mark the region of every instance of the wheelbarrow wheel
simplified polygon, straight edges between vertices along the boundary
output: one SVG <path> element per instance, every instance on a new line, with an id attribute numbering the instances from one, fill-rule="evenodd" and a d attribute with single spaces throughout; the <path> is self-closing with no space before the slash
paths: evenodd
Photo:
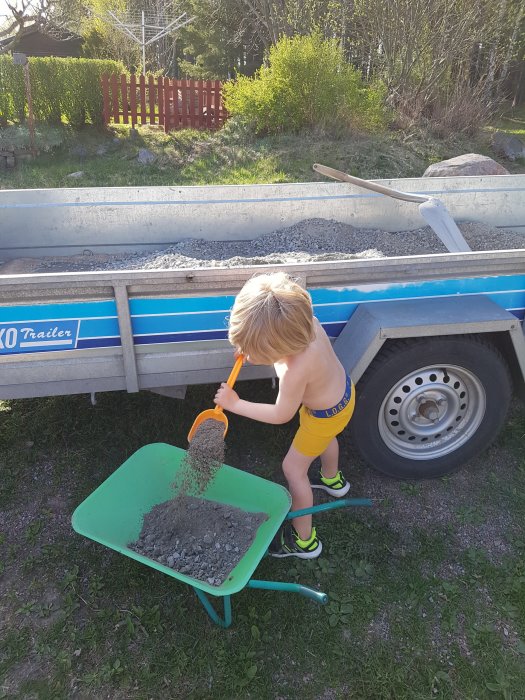
<path id="1" fill-rule="evenodd" d="M 477 455 L 493 441 L 504 423 L 511 396 L 511 380 L 508 366 L 498 349 L 480 336 L 471 335 L 401 340 L 390 343 L 379 353 L 359 383 L 356 392 L 356 409 L 351 424 L 352 439 L 365 460 L 378 471 L 396 478 L 426 478 L 439 477 L 454 471 Z"/>

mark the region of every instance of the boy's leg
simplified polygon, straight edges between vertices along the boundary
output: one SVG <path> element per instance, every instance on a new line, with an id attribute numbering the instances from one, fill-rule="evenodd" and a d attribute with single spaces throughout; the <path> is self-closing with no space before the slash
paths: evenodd
<path id="1" fill-rule="evenodd" d="M 339 447 L 337 439 L 334 437 L 325 450 L 320 456 L 321 462 L 321 472 L 311 476 L 310 481 L 312 488 L 320 489 L 337 498 L 343 497 L 350 489 L 350 485 L 339 471 Z"/>
<path id="2" fill-rule="evenodd" d="M 315 457 L 308 456 L 304 455 L 291 446 L 283 462 L 283 471 L 288 483 L 289 490 L 292 496 L 292 510 L 297 510 L 312 507 L 313 503 L 313 494 L 310 482 L 308 476 L 308 470 Z M 293 525 L 297 533 L 302 540 L 307 540 L 311 537 L 312 531 L 312 515 L 306 515 L 293 519 Z"/>
<path id="3" fill-rule="evenodd" d="M 323 476 L 328 479 L 334 478 L 337 474 L 339 469 L 339 447 L 337 438 L 334 437 L 324 452 L 320 456 L 322 468 L 321 469 Z"/>

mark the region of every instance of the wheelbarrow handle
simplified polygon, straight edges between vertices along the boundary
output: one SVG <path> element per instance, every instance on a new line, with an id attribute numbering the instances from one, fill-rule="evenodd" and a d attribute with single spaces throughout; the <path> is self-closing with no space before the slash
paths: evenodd
<path id="1" fill-rule="evenodd" d="M 289 512 L 286 516 L 285 520 L 289 520 L 298 517 L 343 507 L 354 506 L 372 506 L 372 500 L 365 498 L 356 498 L 352 499 L 343 499 L 322 504 L 299 510 Z"/>
<path id="2" fill-rule="evenodd" d="M 313 600 L 316 602 L 325 605 L 328 601 L 328 597 L 326 593 L 321 592 L 300 584 L 292 583 L 257 580 L 248 580 L 247 587 L 249 588 L 297 593 Z"/>

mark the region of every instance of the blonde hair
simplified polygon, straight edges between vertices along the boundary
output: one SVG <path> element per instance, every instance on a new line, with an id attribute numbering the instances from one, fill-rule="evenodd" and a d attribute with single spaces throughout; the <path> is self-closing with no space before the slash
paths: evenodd
<path id="1" fill-rule="evenodd" d="M 284 357 L 297 354 L 305 349 L 315 338 L 312 302 L 308 293 L 285 273 L 256 275 L 245 284 L 236 298 L 230 317 L 229 326 L 229 341 L 244 354 L 256 359 L 270 364 Z"/>

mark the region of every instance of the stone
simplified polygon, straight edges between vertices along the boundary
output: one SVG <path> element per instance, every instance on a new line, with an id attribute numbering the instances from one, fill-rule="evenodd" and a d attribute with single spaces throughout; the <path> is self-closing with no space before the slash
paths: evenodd
<path id="1" fill-rule="evenodd" d="M 525 158 L 525 144 L 517 136 L 503 132 L 495 131 L 492 137 L 492 148 L 497 154 L 506 158 L 510 161 L 514 161 L 518 158 Z"/>
<path id="2" fill-rule="evenodd" d="M 423 177 L 444 177 L 486 175 L 504 175 L 509 174 L 509 171 L 501 165 L 489 157 L 478 154 L 471 153 L 459 156 L 430 165 L 423 174 Z"/>
<path id="3" fill-rule="evenodd" d="M 78 171 L 68 174 L 68 177 L 78 179 L 84 176 L 84 171 Z"/>
<path id="4" fill-rule="evenodd" d="M 147 165 L 153 163 L 156 159 L 156 155 L 147 149 L 139 149 L 137 160 L 140 164 Z"/>

